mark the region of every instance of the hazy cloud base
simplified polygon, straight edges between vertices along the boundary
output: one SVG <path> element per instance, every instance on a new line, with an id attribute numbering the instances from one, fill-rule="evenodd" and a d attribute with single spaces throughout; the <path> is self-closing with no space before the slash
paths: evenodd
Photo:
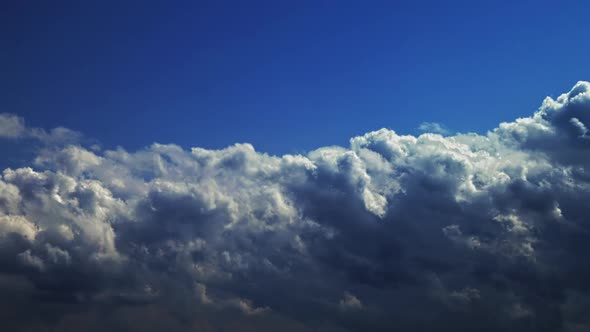
<path id="1" fill-rule="evenodd" d="M 26 127 L 23 119 L 9 114 L 0 115 L 0 137 L 19 147 L 34 141 L 38 147 L 34 160 L 20 168 L 6 168 L 0 179 L 0 320 L 5 330 L 16 331 L 541 331 L 587 331 L 590 327 L 590 264 L 586 258 L 590 248 L 590 132 L 590 82 L 581 82 L 556 99 L 546 98 L 536 114 L 501 125 L 484 136 L 475 134 L 402 136 L 386 128 L 351 139 L 349 147 L 324 147 L 304 155 L 271 156 L 255 151 L 250 144 L 239 144 L 220 150 L 192 149 L 188 152 L 175 145 L 155 144 L 140 151 L 108 150 L 83 146 L 80 134 L 61 127 L 50 131 Z"/>

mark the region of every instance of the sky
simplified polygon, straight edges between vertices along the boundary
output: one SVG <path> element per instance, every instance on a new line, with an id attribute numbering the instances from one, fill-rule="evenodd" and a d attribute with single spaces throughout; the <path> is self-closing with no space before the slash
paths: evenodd
<path id="1" fill-rule="evenodd" d="M 7 1 L 0 13 L 0 29 L 4 46 L 0 54 L 0 110 L 24 116 L 34 126 L 76 128 L 110 148 L 120 145 L 138 149 L 154 142 L 179 144 L 187 149 L 194 146 L 221 148 L 237 142 L 251 142 L 257 149 L 271 154 L 302 153 L 326 145 L 344 144 L 349 137 L 385 127 L 406 134 L 417 134 L 422 122 L 437 122 L 454 132 L 487 132 L 499 123 L 532 113 L 546 95 L 555 96 L 589 74 L 586 56 L 588 48 L 582 37 L 589 32 L 590 25 L 585 22 L 588 5 L 583 2 L 525 1 L 399 1 L 370 2 L 338 1 L 180 1 L 172 5 L 163 1 L 111 1 L 89 2 Z"/>
<path id="2" fill-rule="evenodd" d="M 275 332 L 456 331 L 573 332 L 590 331 L 590 223 L 590 78 L 587 13 L 590 7 L 582 2 L 504 1 L 371 2 L 317 1 L 228 2 L 82 2 L 14 1 L 3 4 L 0 13 L 0 218 L 0 331 Z"/>

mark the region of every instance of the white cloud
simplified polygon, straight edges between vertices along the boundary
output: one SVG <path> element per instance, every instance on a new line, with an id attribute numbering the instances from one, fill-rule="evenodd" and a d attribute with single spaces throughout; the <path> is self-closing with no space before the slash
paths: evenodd
<path id="1" fill-rule="evenodd" d="M 24 121 L 22 118 L 12 114 L 0 113 L 0 138 L 18 138 L 24 135 L 26 131 Z"/>
<path id="2" fill-rule="evenodd" d="M 439 123 L 435 122 L 422 122 L 418 127 L 419 130 L 426 133 L 434 133 L 443 135 L 447 135 L 450 134 L 450 130 L 445 126 Z"/>
<path id="3" fill-rule="evenodd" d="M 72 130 L 62 127 L 53 128 L 48 132 L 44 129 L 32 127 L 27 127 L 23 118 L 14 114 L 6 113 L 0 113 L 0 138 L 9 139 L 31 139 L 38 140 L 46 144 L 64 144 L 77 142 L 81 138 L 81 134 Z"/>
<path id="4" fill-rule="evenodd" d="M 511 323 L 534 318 L 540 327 L 578 326 L 575 321 L 560 321 L 562 311 L 572 318 L 580 308 L 565 289 L 581 298 L 589 296 L 585 283 L 590 274 L 583 262 L 590 243 L 587 198 L 590 193 L 589 148 L 586 132 L 590 122 L 590 84 L 581 82 L 555 100 L 548 98 L 533 116 L 502 124 L 487 135 L 472 134 L 443 137 L 432 123 L 423 126 L 431 131 L 416 137 L 383 129 L 350 139 L 350 147 L 324 147 L 303 155 L 272 156 L 256 151 L 251 144 L 237 144 L 217 151 L 194 147 L 189 152 L 175 145 L 155 144 L 139 151 L 88 149 L 64 129 L 49 131 L 25 127 L 22 119 L 12 115 L 0 116 L 0 131 L 5 138 L 33 138 L 45 142 L 34 161 L 19 168 L 4 170 L 0 179 L 0 263 L 5 271 L 31 284 L 36 297 L 77 299 L 79 305 L 89 310 L 106 304 L 112 308 L 130 302 L 147 311 L 164 307 L 183 323 L 191 322 L 196 312 L 221 313 L 230 320 L 240 315 L 253 319 L 316 327 L 318 314 L 331 323 L 348 322 L 351 330 L 391 330 L 413 325 L 419 312 L 430 312 L 419 319 L 429 326 L 445 323 L 457 329 L 478 329 L 491 309 L 497 319 L 487 329 L 525 331 L 527 327 Z M 56 315 L 64 318 L 74 311 L 56 306 Z M 28 306 L 43 305 L 33 300 Z"/>

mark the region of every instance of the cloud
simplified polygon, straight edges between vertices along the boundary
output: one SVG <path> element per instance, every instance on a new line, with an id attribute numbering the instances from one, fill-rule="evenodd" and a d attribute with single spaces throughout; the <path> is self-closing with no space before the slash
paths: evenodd
<path id="1" fill-rule="evenodd" d="M 360 309 L 362 308 L 362 304 L 360 300 L 355 296 L 345 291 L 344 296 L 340 301 L 339 304 L 342 310 L 353 310 Z"/>
<path id="2" fill-rule="evenodd" d="M 58 127 L 54 128 L 49 131 L 39 128 L 31 127 L 27 127 L 23 118 L 13 114 L 7 113 L 0 113 L 0 139 L 31 139 L 40 141 L 46 144 L 60 144 L 75 143 L 81 138 L 81 134 L 75 131 L 62 127 Z"/>
<path id="3" fill-rule="evenodd" d="M 590 266 L 585 263 L 590 241 L 588 198 L 590 193 L 590 144 L 586 136 L 590 123 L 590 83 L 579 82 L 568 92 L 555 99 L 547 98 L 533 116 L 502 124 L 485 135 L 426 133 L 416 137 L 382 129 L 352 138 L 348 147 L 324 147 L 303 155 L 274 156 L 256 151 L 250 144 L 237 144 L 218 150 L 155 144 L 137 151 L 95 149 L 84 145 L 80 135 L 65 129 L 49 131 L 26 127 L 23 120 L 11 114 L 0 117 L 1 136 L 14 145 L 41 141 L 31 162 L 3 170 L 0 180 L 0 318 L 6 330 L 217 331 L 344 331 L 437 330 L 574 331 L 589 329 L 588 313 Z"/>
<path id="4" fill-rule="evenodd" d="M 449 129 L 445 126 L 439 123 L 435 122 L 423 122 L 419 125 L 418 129 L 422 132 L 433 133 L 441 134 L 442 135 L 446 135 L 450 134 L 450 133 Z"/>
<path id="5" fill-rule="evenodd" d="M 0 138 L 18 138 L 24 135 L 25 129 L 24 120 L 16 115 L 4 113 L 0 113 Z"/>

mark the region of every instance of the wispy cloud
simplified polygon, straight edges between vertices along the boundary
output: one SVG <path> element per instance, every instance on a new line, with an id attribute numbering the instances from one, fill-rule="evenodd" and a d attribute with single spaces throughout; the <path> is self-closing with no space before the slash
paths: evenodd
<path id="1" fill-rule="evenodd" d="M 418 129 L 422 132 L 429 133 L 435 133 L 443 135 L 447 135 L 450 134 L 450 130 L 445 126 L 439 123 L 435 122 L 424 122 L 419 125 Z"/>
<path id="2" fill-rule="evenodd" d="M 81 134 L 75 131 L 62 127 L 53 128 L 53 129 L 49 131 L 39 128 L 25 126 L 25 122 L 23 118 L 13 114 L 7 113 L 0 113 L 0 138 L 9 139 L 33 139 L 38 140 L 46 144 L 64 144 L 77 142 L 80 138 Z"/>

